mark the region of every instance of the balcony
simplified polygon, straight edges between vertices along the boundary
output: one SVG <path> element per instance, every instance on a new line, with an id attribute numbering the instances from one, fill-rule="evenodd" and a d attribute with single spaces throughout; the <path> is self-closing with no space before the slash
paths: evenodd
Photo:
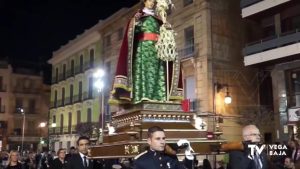
<path id="1" fill-rule="evenodd" d="M 94 63 L 89 61 L 88 61 L 84 63 L 84 70 L 88 70 L 94 67 Z"/>
<path id="2" fill-rule="evenodd" d="M 50 104 L 50 108 L 57 108 L 57 102 L 55 101 L 51 101 Z"/>
<path id="3" fill-rule="evenodd" d="M 38 114 L 40 110 L 39 109 L 24 107 L 26 108 L 22 108 L 24 111 L 26 115 L 33 115 Z M 15 111 L 14 113 L 18 115 L 18 114 L 21 115 L 22 115 L 22 114 L 19 109 L 19 107 L 17 107 L 16 106 Z"/>
<path id="4" fill-rule="evenodd" d="M 178 51 L 179 58 L 180 60 L 184 60 L 195 56 L 196 53 L 195 46 L 193 43 L 192 45 L 188 45 L 185 47 L 179 50 Z"/>
<path id="5" fill-rule="evenodd" d="M 65 127 L 59 127 L 49 128 L 49 135 L 53 135 L 68 134 L 77 134 L 76 131 L 76 125 L 74 125 L 70 127 L 69 126 Z"/>
<path id="6" fill-rule="evenodd" d="M 284 33 L 279 36 L 274 36 L 266 38 L 254 43 L 248 44 L 246 46 L 243 50 L 244 60 L 246 66 L 249 65 L 255 64 L 277 59 L 282 58 L 300 53 L 299 45 L 300 37 L 300 32 L 297 31 L 299 30 L 295 30 L 295 31 Z"/>
<path id="7" fill-rule="evenodd" d="M 93 92 L 84 92 L 83 95 L 83 100 L 85 100 L 94 99 Z"/>
<path id="8" fill-rule="evenodd" d="M 242 17 L 244 18 L 255 14 L 258 13 L 262 12 L 266 10 L 282 4 L 292 0 L 241 0 L 240 5 L 240 6 L 242 9 Z"/>
<path id="9" fill-rule="evenodd" d="M 65 105 L 69 105 L 72 104 L 71 98 L 73 97 L 69 98 L 71 97 L 67 97 L 66 99 L 65 97 Z"/>
<path id="10" fill-rule="evenodd" d="M 241 8 L 244 8 L 252 5 L 261 1 L 263 0 L 241 0 L 240 5 Z"/>
<path id="11" fill-rule="evenodd" d="M 59 107 L 63 106 L 63 101 L 62 100 L 58 100 L 57 103 L 57 107 Z"/>
<path id="12" fill-rule="evenodd" d="M 79 74 L 84 72 L 83 66 L 84 68 L 83 64 L 82 66 L 76 66 L 75 69 L 75 75 Z"/>
<path id="13" fill-rule="evenodd" d="M 15 87 L 13 90 L 14 93 L 25 94 L 39 94 L 39 93 L 41 90 L 37 88 L 29 88 L 19 87 Z"/>
<path id="14" fill-rule="evenodd" d="M 75 95 L 73 98 L 74 102 L 73 100 L 73 103 L 81 102 L 82 100 L 82 94 L 78 95 Z"/>
<path id="15" fill-rule="evenodd" d="M 51 79 L 52 84 L 54 84 L 58 83 L 58 78 L 56 77 L 52 77 L 52 81 Z"/>
<path id="16" fill-rule="evenodd" d="M 5 113 L 5 106 L 3 105 L 1 105 L 0 109 L 0 113 Z"/>

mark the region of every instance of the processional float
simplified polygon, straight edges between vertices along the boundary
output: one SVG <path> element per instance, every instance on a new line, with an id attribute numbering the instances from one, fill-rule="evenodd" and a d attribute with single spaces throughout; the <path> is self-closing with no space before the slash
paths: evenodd
<path id="1" fill-rule="evenodd" d="M 211 132 L 207 132 L 207 125 L 203 119 L 196 116 L 195 112 L 191 111 L 183 111 L 181 103 L 170 102 L 168 101 L 164 103 L 148 102 L 143 102 L 136 104 L 132 104 L 124 105 L 123 109 L 120 111 L 112 113 L 112 120 L 110 124 L 114 129 L 114 132 L 110 132 L 108 128 L 102 130 L 100 144 L 94 145 L 91 147 L 90 152 L 91 157 L 99 159 L 131 158 L 142 152 L 148 147 L 147 140 L 147 129 L 152 126 L 159 126 L 163 128 L 167 137 L 168 149 L 174 147 L 179 139 L 187 139 L 194 151 L 195 155 L 200 154 L 212 154 L 212 152 L 217 153 L 218 149 L 217 149 L 224 140 L 218 137 L 223 133 L 219 131 Z M 162 26 L 160 28 L 160 36 L 156 45 L 160 59 L 166 61 L 166 70 L 168 70 L 168 62 L 171 61 L 180 66 L 180 62 L 178 58 L 178 54 L 176 50 L 175 39 L 175 33 L 171 26 L 166 19 L 168 8 L 173 5 L 171 0 L 157 0 L 156 12 L 161 18 L 163 22 Z M 169 100 L 169 93 L 166 94 Z M 172 150 L 168 152 L 175 153 Z M 170 83 L 168 79 L 166 83 Z M 199 123 L 199 119 L 203 120 Z M 167 91 L 172 90 L 168 88 Z"/>

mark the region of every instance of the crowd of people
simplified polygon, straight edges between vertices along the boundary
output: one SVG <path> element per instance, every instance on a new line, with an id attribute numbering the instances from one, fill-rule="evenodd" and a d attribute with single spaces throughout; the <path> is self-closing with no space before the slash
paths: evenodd
<path id="1" fill-rule="evenodd" d="M 11 152 L 3 151 L 1 152 L 0 157 L 0 169 L 66 169 L 66 162 L 76 151 L 75 147 L 71 147 L 69 152 L 66 156 L 66 150 L 62 148 L 57 151 L 57 155 L 55 151 L 53 151 L 49 152 L 45 150 L 42 152 L 25 151 L 22 155 L 18 151 L 14 150 L 9 151 Z"/>

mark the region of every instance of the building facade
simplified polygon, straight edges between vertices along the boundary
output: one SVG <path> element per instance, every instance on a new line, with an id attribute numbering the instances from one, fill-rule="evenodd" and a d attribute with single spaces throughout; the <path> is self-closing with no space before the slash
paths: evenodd
<path id="1" fill-rule="evenodd" d="M 50 148 L 57 150 L 62 147 L 66 148 L 70 148 L 70 146 L 75 146 L 75 140 L 77 139 L 79 131 L 85 133 L 85 128 L 90 128 L 93 126 L 98 127 L 99 119 L 100 117 L 99 94 L 95 88 L 93 74 L 101 62 L 100 58 L 101 46 L 101 39 L 99 33 L 94 29 L 90 29 L 66 45 L 62 47 L 57 51 L 53 53 L 53 57 L 49 61 L 52 66 L 52 80 L 51 91 L 49 123 L 51 126 L 49 129 Z"/>
<path id="2" fill-rule="evenodd" d="M 27 150 L 31 149 L 35 150 L 40 147 L 37 146 L 47 146 L 47 141 L 48 131 L 47 126 L 39 126 L 42 122 L 46 123 L 48 118 L 50 87 L 43 83 L 43 78 L 41 74 L 32 70 L 19 68 L 14 68 L 6 62 L 1 62 L 0 75 L 0 99 L 1 111 L 0 115 L 1 123 L 1 129 L 0 131 L 1 135 L 2 149 L 16 149 L 21 151 L 23 141 L 23 150 Z M 44 145 L 40 144 L 43 139 Z M 23 130 L 24 132 L 24 138 L 23 135 Z"/>
<path id="3" fill-rule="evenodd" d="M 299 1 L 291 0 L 278 0 L 274 1 L 270 0 L 261 1 L 249 0 L 242 0 L 241 3 L 242 16 L 246 26 L 246 45 L 243 50 L 244 60 L 245 66 L 256 68 L 260 71 L 260 82 L 261 86 L 260 95 L 260 104 L 270 108 L 273 112 L 274 126 L 264 126 L 265 130 L 268 130 L 272 135 L 268 136 L 271 138 L 282 141 L 290 139 L 291 134 L 295 132 L 295 124 L 299 121 L 300 115 L 297 111 L 299 112 L 300 102 L 300 87 L 299 83 L 300 57 L 299 43 L 300 15 L 300 5 Z"/>

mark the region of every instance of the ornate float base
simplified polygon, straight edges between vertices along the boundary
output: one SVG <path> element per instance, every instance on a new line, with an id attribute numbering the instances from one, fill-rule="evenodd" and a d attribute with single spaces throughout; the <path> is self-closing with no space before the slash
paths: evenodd
<path id="1" fill-rule="evenodd" d="M 113 134 L 105 133 L 103 137 L 103 144 L 92 146 L 90 152 L 92 157 L 101 159 L 110 158 L 133 157 L 144 151 L 148 147 L 147 140 L 147 129 L 152 126 L 159 126 L 164 129 L 167 137 L 167 143 L 170 145 L 175 144 L 180 139 L 186 139 L 190 141 L 192 147 L 197 154 L 210 154 L 216 146 L 225 141 L 221 139 L 207 139 L 207 131 L 200 131 L 194 127 L 194 118 L 195 113 L 191 112 L 183 112 L 180 104 L 174 103 L 162 103 L 144 102 L 125 109 L 126 110 L 115 114 L 112 118 L 112 124 L 117 131 Z"/>

